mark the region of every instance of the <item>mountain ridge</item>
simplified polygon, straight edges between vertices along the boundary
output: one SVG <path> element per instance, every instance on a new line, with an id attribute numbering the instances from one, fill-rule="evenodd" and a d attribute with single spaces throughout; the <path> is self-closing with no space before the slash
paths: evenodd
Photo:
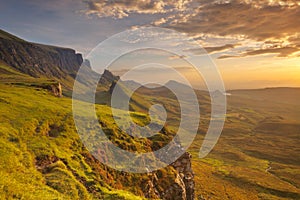
<path id="1" fill-rule="evenodd" d="M 13 35 L 2 30 L 0 30 L 0 62 L 4 63 L 17 71 L 28 75 L 32 77 L 37 78 L 43 77 L 58 80 L 60 80 L 65 87 L 71 88 L 72 83 L 67 83 L 69 82 L 65 80 L 75 79 L 77 72 L 83 61 L 82 55 L 78 53 L 73 49 L 33 43 L 23 40 Z"/>

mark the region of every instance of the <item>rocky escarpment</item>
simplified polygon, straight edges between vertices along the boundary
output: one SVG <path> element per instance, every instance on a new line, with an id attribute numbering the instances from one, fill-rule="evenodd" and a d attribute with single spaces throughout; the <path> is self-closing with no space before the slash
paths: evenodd
<path id="1" fill-rule="evenodd" d="M 83 61 L 82 55 L 75 52 L 75 50 L 71 49 L 44 45 L 27 42 L 1 30 L 0 31 L 0 61 L 5 63 L 21 72 L 29 75 L 35 77 L 40 77 L 42 76 L 52 78 L 54 77 L 60 79 L 64 78 L 68 75 L 75 76 L 76 73 L 80 66 Z"/>
<path id="2" fill-rule="evenodd" d="M 159 176 L 160 171 L 150 174 L 150 178 L 147 183 L 144 190 L 145 196 L 146 198 L 153 199 L 179 200 L 194 200 L 194 175 L 193 171 L 191 167 L 191 153 L 186 152 L 170 166 L 169 171 L 172 167 L 175 177 L 172 183 L 167 186 L 163 185 L 163 181 Z"/>
<path id="3" fill-rule="evenodd" d="M 112 91 L 114 87 L 114 85 L 118 80 L 119 82 L 120 77 L 118 76 L 116 76 L 111 72 L 107 70 L 104 70 L 104 71 L 99 81 L 99 84 L 109 87 L 109 91 L 111 95 L 112 93 Z"/>

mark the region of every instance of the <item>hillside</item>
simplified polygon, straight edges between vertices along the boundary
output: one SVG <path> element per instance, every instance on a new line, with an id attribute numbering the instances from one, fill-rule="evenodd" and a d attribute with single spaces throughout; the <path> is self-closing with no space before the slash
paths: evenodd
<path id="1" fill-rule="evenodd" d="M 44 199 L 142 199 L 146 198 L 155 199 L 193 199 L 194 193 L 194 186 L 193 179 L 184 179 L 192 173 L 190 166 L 191 162 L 188 152 L 174 163 L 175 164 L 152 173 L 142 174 L 133 174 L 117 171 L 101 164 L 83 145 L 76 131 L 72 114 L 72 99 L 68 97 L 74 81 L 74 76 L 82 62 L 82 57 L 70 49 L 30 43 L 5 32 L 0 31 L 0 108 L 1 112 L 0 119 L 1 126 L 0 135 L 1 146 L 0 151 L 1 158 L 0 167 L 1 178 L 0 185 L 0 199 L 35 199 L 39 198 Z M 104 131 L 115 144 L 126 150 L 142 152 L 160 148 L 172 138 L 173 132 L 165 127 L 164 132 L 152 138 L 139 140 L 133 139 L 115 126 L 110 107 L 106 105 L 97 105 L 96 109 L 100 124 L 105 124 L 106 127 Z M 112 83 L 119 79 L 106 70 L 99 82 L 99 92 L 107 96 Z M 148 123 L 148 116 L 138 112 L 132 112 L 131 115 L 137 124 L 143 124 Z M 58 99 L 52 89 L 58 89 L 60 83 L 62 84 L 64 95 Z M 119 110 L 121 118 L 123 111 Z"/>
<path id="2" fill-rule="evenodd" d="M 1 157 L 0 170 L 1 175 L 0 186 L 1 190 L 0 195 L 1 199 L 17 198 L 30 199 L 103 199 L 138 199 L 142 197 L 172 199 L 174 194 L 179 195 L 179 199 L 189 199 L 186 192 L 188 187 L 183 185 L 178 182 L 180 170 L 176 172 L 176 168 L 171 166 L 153 173 L 145 174 L 132 174 L 120 172 L 109 168 L 98 162 L 85 148 L 77 135 L 72 117 L 71 102 L 70 98 L 57 98 L 46 90 L 24 86 L 8 85 L 0 84 L 1 124 L 1 141 L 0 153 Z M 106 132 L 115 141 L 128 137 L 121 144 L 122 148 L 143 151 L 143 146 L 151 149 L 160 144 L 155 141 L 134 141 L 127 135 L 119 131 L 113 124 L 110 107 L 104 106 L 97 106 L 98 116 L 106 116 L 101 123 L 106 123 Z M 146 115 L 134 112 L 135 120 L 139 123 L 146 119 Z M 182 166 L 187 165 L 191 163 L 182 164 Z M 148 147 L 144 145 L 148 143 Z"/>

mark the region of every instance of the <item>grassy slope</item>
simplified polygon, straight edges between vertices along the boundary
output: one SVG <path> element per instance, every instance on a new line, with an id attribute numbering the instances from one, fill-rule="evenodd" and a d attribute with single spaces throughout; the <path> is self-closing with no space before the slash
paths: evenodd
<path id="1" fill-rule="evenodd" d="M 50 79 L 46 77 L 35 78 L 17 71 L 11 67 L 4 64 L 0 62 L 0 78 L 1 78 L 0 82 L 3 83 L 9 84 L 28 85 L 38 85 L 56 82 L 60 82 L 64 88 L 64 91 L 65 95 L 71 96 L 70 94 L 70 90 L 71 90 L 73 86 L 72 85 L 74 80 L 68 75 L 63 80 L 57 79 L 54 78 Z"/>
<path id="2" fill-rule="evenodd" d="M 189 150 L 193 155 L 193 168 L 195 172 L 196 188 L 197 195 L 202 195 L 206 198 L 221 199 L 300 199 L 300 187 L 299 132 L 300 107 L 296 100 L 299 96 L 299 89 L 284 89 L 276 90 L 269 89 L 254 91 L 233 91 L 228 100 L 228 112 L 225 127 L 221 138 L 213 152 L 206 159 L 198 159 L 197 154 L 204 135 L 199 134 Z M 92 197 L 74 175 L 74 170 L 87 180 L 95 178 L 91 174 L 89 163 L 84 162 L 82 151 L 76 152 L 80 145 L 78 138 L 72 127 L 70 100 L 66 98 L 59 99 L 51 96 L 47 91 L 25 87 L 28 82 L 34 82 L 38 81 L 13 71 L 9 67 L 1 66 L 1 81 L 8 83 L 17 81 L 25 84 L 10 86 L 1 84 L 0 98 L 1 120 L 0 140 L 1 144 L 1 175 L 0 186 L 1 194 L 10 197 L 22 197 L 26 199 L 34 199 L 39 197 L 48 198 L 67 198 L 71 196 L 79 198 L 83 195 Z M 169 127 L 176 129 L 174 122 L 178 119 L 175 100 L 170 101 L 169 97 L 149 95 L 142 101 L 144 105 L 148 105 L 146 101 L 158 103 L 165 102 L 168 110 L 172 113 L 169 122 Z M 49 173 L 40 173 L 34 164 L 37 157 L 41 153 L 50 157 L 54 155 L 65 160 L 53 166 L 49 166 Z M 109 185 L 99 185 L 102 197 L 114 199 L 118 196 L 126 196 L 130 198 L 138 198 L 127 192 L 113 190 L 109 191 Z M 59 122 L 67 125 L 58 137 L 52 137 L 46 136 L 50 125 L 56 124 L 53 122 Z M 209 98 L 205 95 L 201 95 L 202 119 L 209 119 Z M 201 133 L 207 128 L 207 123 L 201 123 Z M 139 121 L 143 119 L 140 123 L 147 123 L 144 117 L 138 117 Z M 68 184 L 59 184 L 62 177 Z M 105 107 L 99 107 L 98 111 L 110 109 Z M 28 192 L 24 192 L 24 187 L 28 188 Z M 145 110 L 137 107 L 133 109 Z M 28 98 L 32 101 L 23 101 Z M 64 188 L 60 191 L 55 188 Z M 76 143 L 77 148 L 72 148 Z M 135 191 L 135 187 L 129 190 Z M 59 124 L 53 127 L 60 127 Z M 38 80 L 44 82 L 48 80 Z M 29 135 L 33 133 L 38 135 Z"/>
<path id="3" fill-rule="evenodd" d="M 43 78 L 37 79 L 21 74 L 6 66 L 0 65 L 1 72 L 0 77 L 0 141 L 1 145 L 0 150 L 0 171 L 2 179 L 0 181 L 0 199 L 12 198 L 31 199 L 92 199 L 141 199 L 145 185 L 150 178 L 147 174 L 134 174 L 122 173 L 106 167 L 95 160 L 83 146 L 75 129 L 72 115 L 71 98 L 56 98 L 48 91 L 35 86 L 52 83 L 48 80 Z M 159 137 L 154 137 L 150 140 L 144 139 L 133 139 L 116 127 L 113 120 L 110 107 L 103 105 L 97 105 L 96 109 L 102 123 L 106 124 L 105 132 L 115 144 L 127 150 L 140 152 L 149 151 L 154 148 L 158 148 L 170 139 L 171 135 L 167 136 L 163 134 Z M 158 179 L 163 179 L 164 183 L 160 188 L 160 192 L 164 191 L 174 183 L 174 169 L 170 168 L 157 172 Z M 132 112 L 131 116 L 137 124 L 144 125 L 149 122 L 148 116 L 142 113 Z M 124 111 L 118 111 L 120 117 L 124 116 Z"/>
<path id="4" fill-rule="evenodd" d="M 1 110 L 0 115 L 1 122 L 0 135 L 0 177 L 0 199 L 14 198 L 29 199 L 90 199 L 98 196 L 92 195 L 83 184 L 89 182 L 97 187 L 102 198 L 113 199 L 117 198 L 136 199 L 141 199 L 128 192 L 120 190 L 111 190 L 107 183 L 114 180 L 99 180 L 98 174 L 94 174 L 91 166 L 85 159 L 83 155 L 88 153 L 83 147 L 74 129 L 71 110 L 71 99 L 54 97 L 46 91 L 25 86 L 17 86 L 0 84 L 0 106 Z M 53 164 L 46 163 L 51 160 Z M 59 161 L 55 162 L 58 157 Z"/>

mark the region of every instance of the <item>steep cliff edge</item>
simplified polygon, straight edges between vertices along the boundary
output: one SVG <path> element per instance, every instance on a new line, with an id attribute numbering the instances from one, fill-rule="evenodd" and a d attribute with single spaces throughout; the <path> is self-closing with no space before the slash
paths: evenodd
<path id="1" fill-rule="evenodd" d="M 32 43 L 25 41 L 2 30 L 0 30 L 0 61 L 5 63 L 18 71 L 22 73 L 27 74 L 33 77 L 44 77 L 60 79 L 66 78 L 68 76 L 74 77 L 76 73 L 83 61 L 82 55 L 77 53 L 72 49 L 57 47 Z"/>

